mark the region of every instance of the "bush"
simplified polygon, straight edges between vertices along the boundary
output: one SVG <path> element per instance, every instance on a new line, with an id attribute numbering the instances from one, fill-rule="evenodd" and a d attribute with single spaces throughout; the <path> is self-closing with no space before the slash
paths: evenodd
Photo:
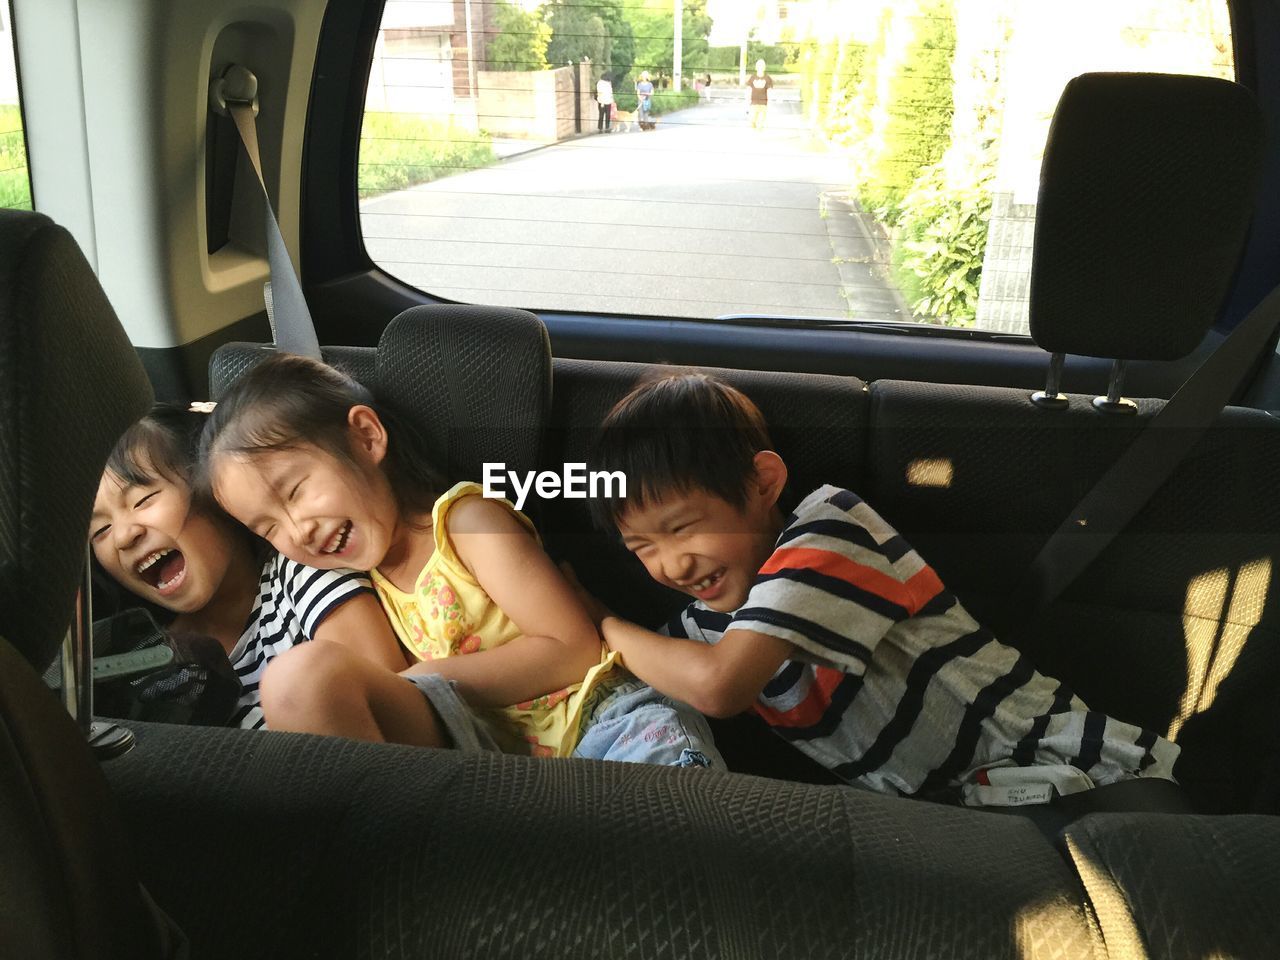
<path id="1" fill-rule="evenodd" d="M 678 93 L 672 90 L 654 90 L 651 106 L 651 115 L 656 116 L 693 106 L 700 102 L 697 93 L 691 86 L 692 78 L 686 78 L 687 82 L 685 88 Z M 633 112 L 637 108 L 638 100 L 635 90 L 636 77 L 627 77 L 614 86 L 614 96 L 619 110 Z"/>
<path id="2" fill-rule="evenodd" d="M 900 217 L 900 242 L 895 248 L 895 264 L 900 288 L 916 314 L 949 326 L 969 326 L 975 319 L 992 202 L 986 182 L 963 188 L 946 188 L 942 164 L 937 164 L 924 171 L 902 202 Z"/>
<path id="3" fill-rule="evenodd" d="M 490 165 L 495 159 L 489 137 L 413 114 L 366 112 L 363 123 L 358 168 L 358 192 L 363 198 Z"/>
<path id="4" fill-rule="evenodd" d="M 0 208 L 32 209 L 30 183 L 20 109 L 15 105 L 0 105 Z"/>
<path id="5" fill-rule="evenodd" d="M 651 114 L 656 116 L 697 105 L 699 101 L 698 93 L 691 87 L 686 85 L 679 93 L 668 89 L 654 94 L 651 106 Z"/>

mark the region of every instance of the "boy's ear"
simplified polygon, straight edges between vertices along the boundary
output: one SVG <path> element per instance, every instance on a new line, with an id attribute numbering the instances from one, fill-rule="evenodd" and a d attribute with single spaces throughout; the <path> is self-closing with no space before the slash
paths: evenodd
<path id="1" fill-rule="evenodd" d="M 367 405 L 359 404 L 349 408 L 348 421 L 353 448 L 358 454 L 368 458 L 373 465 L 379 465 L 386 456 L 388 441 L 386 429 L 376 411 Z"/>
<path id="2" fill-rule="evenodd" d="M 751 491 L 765 507 L 771 508 L 776 504 L 784 489 L 788 478 L 788 471 L 785 463 L 775 451 L 763 450 L 756 453 L 753 459 L 755 473 L 751 482 Z"/>

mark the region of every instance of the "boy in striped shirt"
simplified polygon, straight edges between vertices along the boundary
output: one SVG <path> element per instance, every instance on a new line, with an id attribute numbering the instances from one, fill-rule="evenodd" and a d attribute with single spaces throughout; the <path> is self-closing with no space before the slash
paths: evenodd
<path id="1" fill-rule="evenodd" d="M 640 385 L 606 416 L 591 456 L 590 470 L 622 471 L 627 478 L 627 498 L 590 500 L 597 524 L 614 528 L 654 579 L 695 599 L 660 635 L 596 607 L 602 633 L 633 673 L 663 693 L 716 717 L 753 709 L 782 737 L 848 783 L 891 794 L 930 796 L 999 807 L 1043 803 L 1062 795 L 1138 778 L 1170 779 L 1179 748 L 1159 736 L 1096 712 L 975 622 L 917 553 L 873 510 L 850 491 L 827 485 L 807 494 L 788 516 L 779 508 L 788 468 L 772 447 L 761 412 L 742 393 L 703 374 L 675 374 Z"/>

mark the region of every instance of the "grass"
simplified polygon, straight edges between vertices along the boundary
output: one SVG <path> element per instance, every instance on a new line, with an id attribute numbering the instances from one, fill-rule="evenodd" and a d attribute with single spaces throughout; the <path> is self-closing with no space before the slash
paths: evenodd
<path id="1" fill-rule="evenodd" d="M 0 105 L 0 207 L 24 209 L 32 209 L 31 192 L 21 115 L 17 105 Z"/>
<path id="2" fill-rule="evenodd" d="M 490 165 L 495 159 L 488 135 L 469 131 L 438 120 L 428 119 L 416 114 L 369 112 L 364 115 L 358 167 L 358 192 L 362 199 Z"/>

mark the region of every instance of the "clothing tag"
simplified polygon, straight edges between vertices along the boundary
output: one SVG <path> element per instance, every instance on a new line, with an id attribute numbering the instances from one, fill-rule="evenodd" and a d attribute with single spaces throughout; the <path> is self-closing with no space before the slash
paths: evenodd
<path id="1" fill-rule="evenodd" d="M 977 784 L 966 785 L 962 791 L 962 799 L 966 806 L 1015 806 L 1050 803 L 1054 796 L 1054 786 L 1048 783 L 1026 783 L 1001 786 L 988 786 Z"/>

